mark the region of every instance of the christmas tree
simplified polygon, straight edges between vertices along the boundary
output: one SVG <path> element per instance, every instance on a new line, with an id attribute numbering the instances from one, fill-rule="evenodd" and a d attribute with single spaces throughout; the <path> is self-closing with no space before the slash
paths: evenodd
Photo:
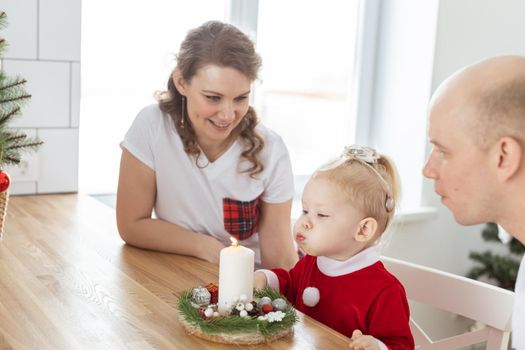
<path id="1" fill-rule="evenodd" d="M 20 131 L 14 130 L 9 128 L 9 123 L 13 117 L 20 114 L 21 106 L 29 100 L 31 96 L 25 90 L 26 79 L 17 77 L 12 78 L 6 75 L 2 67 L 0 71 L 0 192 L 4 192 L 9 188 L 10 180 L 6 172 L 2 170 L 5 165 L 10 164 L 20 164 L 21 152 L 35 150 L 43 143 L 37 138 L 28 138 L 26 134 Z M 4 28 L 7 24 L 7 17 L 5 12 L 0 11 L 0 30 Z M 0 37 L 0 58 L 2 58 L 7 45 L 6 41 Z"/>
<path id="2" fill-rule="evenodd" d="M 504 256 L 495 254 L 489 251 L 481 252 L 471 252 L 469 257 L 479 264 L 473 268 L 468 272 L 468 277 L 475 279 L 482 277 L 486 277 L 497 282 L 498 286 L 513 291 L 515 285 L 521 257 L 522 257 L 525 251 L 525 247 L 521 242 L 513 237 L 506 245 L 510 254 Z M 493 241 L 502 244 L 498 234 L 499 233 L 498 226 L 493 223 L 487 223 L 482 232 L 482 236 L 485 241 Z"/>

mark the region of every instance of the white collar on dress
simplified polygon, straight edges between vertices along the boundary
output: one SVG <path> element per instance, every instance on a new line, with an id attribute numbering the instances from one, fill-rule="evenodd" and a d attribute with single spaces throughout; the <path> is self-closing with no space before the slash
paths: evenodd
<path id="1" fill-rule="evenodd" d="M 328 276 L 333 277 L 339 276 L 351 273 L 372 265 L 380 260 L 381 246 L 377 244 L 364 250 L 344 261 L 340 261 L 323 256 L 317 256 L 317 266 L 321 272 Z"/>

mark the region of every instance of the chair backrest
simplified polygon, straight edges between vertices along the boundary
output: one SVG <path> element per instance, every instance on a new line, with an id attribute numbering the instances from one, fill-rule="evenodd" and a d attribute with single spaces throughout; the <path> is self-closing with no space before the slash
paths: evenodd
<path id="1" fill-rule="evenodd" d="M 425 350 L 436 350 L 455 349 L 487 341 L 486 349 L 495 350 L 506 350 L 508 346 L 514 298 L 514 293 L 479 281 L 388 257 L 382 257 L 381 259 L 385 266 L 404 286 L 409 300 L 424 304 L 478 321 L 486 325 L 485 328 L 438 340 L 432 340 L 418 324 L 411 318 L 411 327 L 416 343 L 416 349 Z"/>

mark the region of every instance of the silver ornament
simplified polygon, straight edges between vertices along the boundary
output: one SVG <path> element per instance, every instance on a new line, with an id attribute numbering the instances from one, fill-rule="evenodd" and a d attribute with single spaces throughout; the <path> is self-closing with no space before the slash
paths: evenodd
<path id="1" fill-rule="evenodd" d="M 264 296 L 266 297 L 263 297 L 259 300 L 258 305 L 260 307 L 261 307 L 266 304 L 271 304 L 271 298 Z"/>
<path id="2" fill-rule="evenodd" d="M 285 310 L 287 305 L 285 300 L 281 298 L 278 298 L 272 301 L 272 305 L 274 308 L 275 309 L 279 311 L 283 311 Z"/>
<path id="3" fill-rule="evenodd" d="M 192 297 L 194 302 L 200 306 L 207 305 L 209 304 L 211 299 L 211 295 L 209 291 L 206 288 L 202 287 L 197 287 L 192 289 Z"/>

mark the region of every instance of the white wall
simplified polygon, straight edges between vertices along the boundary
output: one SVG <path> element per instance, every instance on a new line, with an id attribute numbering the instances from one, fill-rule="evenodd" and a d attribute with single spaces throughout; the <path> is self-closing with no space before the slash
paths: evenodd
<path id="1" fill-rule="evenodd" d="M 487 57 L 509 53 L 525 55 L 525 23 L 523 19 L 525 14 L 525 2 L 520 0 L 440 0 L 439 5 L 439 13 L 437 19 L 435 44 L 431 78 L 432 92 L 448 76 L 461 67 Z M 451 214 L 440 202 L 433 190 L 432 181 L 424 180 L 422 191 L 422 204 L 437 207 L 437 214 L 435 218 L 413 223 L 407 223 L 398 229 L 387 252 L 390 255 L 463 275 L 470 266 L 468 255 L 469 251 L 487 246 L 480 236 L 482 226 L 464 227 L 456 224 Z M 430 149 L 427 143 L 421 144 L 417 134 L 413 147 Z M 426 120 L 426 114 L 422 112 L 419 118 Z M 411 182 L 405 185 L 412 186 Z"/>
<path id="2" fill-rule="evenodd" d="M 31 0 L 15 1 L 1 0 L 0 7 L 8 15 L 8 26 L 1 33 L 9 45 L 1 65 L 8 75 L 13 76 L 19 75 L 27 80 L 26 89 L 32 96 L 30 102 L 22 107 L 22 115 L 13 120 L 11 127 L 23 129 L 28 135 L 36 135 L 45 142 L 36 154 L 22 154 L 23 165 L 27 168 L 6 167 L 12 178 L 11 194 L 22 194 L 68 192 L 75 192 L 78 188 L 78 139 L 80 92 L 80 10 L 81 0 Z"/>
<path id="3" fill-rule="evenodd" d="M 426 122 L 425 116 L 428 102 L 431 92 L 433 56 L 438 4 L 437 0 L 414 1 L 410 0 L 381 1 L 376 56 L 374 94 L 371 110 L 371 120 L 368 138 L 370 143 L 389 156 L 395 161 L 403 183 L 402 194 L 403 211 L 412 211 L 419 207 L 423 181 L 419 167 L 425 159 L 425 144 L 426 138 L 424 133 Z"/>
<path id="4" fill-rule="evenodd" d="M 413 3 L 411 12 L 406 10 L 407 0 L 386 0 L 386 6 L 381 13 L 383 17 L 382 24 L 389 26 L 382 29 L 386 34 L 381 38 L 390 38 L 389 42 L 379 43 L 380 57 L 379 66 L 383 69 L 397 70 L 401 80 L 406 73 L 408 84 L 402 80 L 399 84 L 383 75 L 378 79 L 388 79 L 382 89 L 378 88 L 380 94 L 389 94 L 402 100 L 404 105 L 378 100 L 379 106 L 374 117 L 387 118 L 388 113 L 417 113 L 418 125 L 423 119 L 426 126 L 426 112 L 420 109 L 422 99 L 428 99 L 429 95 L 412 93 L 410 83 L 425 82 L 418 89 L 431 92 L 448 76 L 461 67 L 487 57 L 504 54 L 518 54 L 525 55 L 525 2 L 521 0 L 439 0 L 438 5 L 438 17 L 434 16 L 422 6 L 433 7 L 432 3 L 424 5 Z M 438 211 L 435 217 L 421 221 L 405 223 L 397 226 L 385 254 L 391 256 L 433 267 L 461 275 L 465 274 L 472 265 L 468 255 L 470 251 L 481 251 L 489 248 L 497 252 L 506 253 L 507 251 L 502 245 L 484 242 L 480 235 L 482 226 L 464 227 L 456 224 L 449 210 L 442 205 L 433 190 L 433 184 L 428 180 L 424 180 L 422 187 L 422 205 L 435 207 Z M 427 17 L 418 21 L 424 27 L 412 29 L 432 34 L 431 26 L 435 24 L 435 38 L 428 36 L 428 41 L 434 45 L 431 68 L 426 74 L 423 70 L 416 72 L 425 76 L 412 77 L 412 67 L 404 66 L 399 62 L 411 61 L 414 48 L 428 50 L 428 45 L 415 41 L 413 47 L 393 45 L 397 40 L 402 42 L 408 40 L 407 36 L 416 36 L 416 34 L 402 30 L 402 26 L 416 21 L 410 17 L 422 14 Z M 413 313 L 424 315 L 422 322 L 434 326 L 434 336 L 445 336 L 451 334 L 464 324 L 463 320 L 436 313 L 431 313 L 416 307 Z M 420 139 L 422 129 L 414 135 L 405 132 L 403 141 L 408 141 L 414 151 L 407 151 L 401 156 L 410 157 L 420 157 L 422 150 L 429 151 L 429 145 Z M 404 9 L 406 20 L 391 18 Z M 404 186 L 420 186 L 416 183 L 405 181 Z M 410 98 L 398 91 L 404 89 L 410 94 Z M 382 136 L 387 139 L 389 134 L 385 131 Z M 428 61 L 428 57 L 423 54 L 423 59 Z M 413 171 L 420 172 L 421 166 Z M 411 102 L 411 97 L 419 99 Z"/>
<path id="5" fill-rule="evenodd" d="M 385 253 L 392 256 L 463 275 L 470 265 L 468 254 L 469 250 L 482 244 L 479 234 L 479 227 L 467 228 L 457 225 L 448 210 L 441 205 L 433 190 L 432 183 L 423 179 L 421 171 L 426 155 L 427 142 L 426 135 L 427 109 L 429 100 L 434 89 L 435 78 L 433 73 L 443 56 L 450 60 L 456 52 L 435 45 L 437 41 L 449 42 L 451 38 L 443 39 L 442 29 L 446 27 L 451 37 L 456 38 L 453 32 L 461 30 L 462 26 L 452 28 L 446 11 L 440 10 L 444 3 L 437 0 L 420 2 L 410 0 L 381 1 L 380 22 L 378 31 L 376 73 L 374 88 L 369 137 L 372 144 L 392 157 L 398 167 L 402 183 L 403 200 L 401 209 L 404 213 L 418 211 L 424 206 L 432 207 L 438 213 L 433 215 L 425 215 L 422 220 L 403 222 L 403 214 L 396 222 L 390 243 Z M 456 14 L 458 4 L 453 3 L 450 10 Z"/>

